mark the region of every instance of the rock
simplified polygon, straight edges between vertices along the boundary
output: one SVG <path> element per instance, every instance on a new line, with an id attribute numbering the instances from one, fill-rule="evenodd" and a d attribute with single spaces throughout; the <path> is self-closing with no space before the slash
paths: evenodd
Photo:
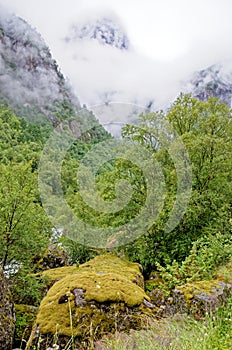
<path id="1" fill-rule="evenodd" d="M 121 24 L 118 18 L 109 18 L 103 17 L 94 21 L 85 23 L 82 25 L 77 24 L 72 26 L 69 35 L 64 39 L 67 43 L 69 42 L 74 43 L 80 39 L 95 40 L 101 44 L 109 46 L 116 48 L 120 50 L 128 50 L 130 45 L 129 44 L 129 40 L 127 36 L 124 32 L 123 28 L 121 28 Z"/>
<path id="2" fill-rule="evenodd" d="M 43 344 L 52 347 L 54 336 L 56 333 L 60 348 L 74 336 L 75 348 L 79 348 L 80 344 L 86 349 L 93 340 L 100 339 L 103 334 L 110 333 L 117 331 L 128 331 L 131 329 L 141 329 L 143 322 L 144 308 L 148 313 L 150 305 L 149 298 L 146 294 L 143 288 L 144 284 L 143 277 L 138 264 L 125 261 L 113 255 L 108 254 L 106 255 L 98 256 L 76 269 L 76 273 L 72 273 L 62 278 L 52 286 L 41 303 L 36 321 L 37 325 L 37 339 L 35 338 L 32 345 L 36 345 L 38 337 L 43 340 L 40 344 L 40 349 L 44 350 Z M 147 302 L 147 307 L 144 307 L 144 301 Z"/>
<path id="3" fill-rule="evenodd" d="M 181 313 L 193 314 L 195 318 L 202 318 L 208 313 L 216 311 L 219 306 L 226 303 L 229 296 L 232 295 L 232 285 L 218 280 L 212 280 L 210 281 L 200 281 L 192 283 L 188 283 L 182 286 L 176 287 L 169 299 L 169 303 L 166 308 L 166 313 L 170 314 Z"/>
<path id="4" fill-rule="evenodd" d="M 48 47 L 40 34 L 23 19 L 1 8 L 0 15 L 0 47 L 1 55 L 0 78 L 0 100 L 8 103 L 14 110 L 17 114 L 25 116 L 29 120 L 34 121 L 39 119 L 42 121 L 49 119 L 55 127 L 58 122 L 58 113 L 57 106 L 63 106 L 68 103 L 70 107 L 80 109 L 80 104 L 78 100 L 74 95 L 73 91 L 69 84 L 61 73 L 57 63 L 53 58 Z"/>
<path id="5" fill-rule="evenodd" d="M 156 306 L 150 302 L 145 299 L 143 301 L 144 306 L 148 308 L 152 309 L 156 308 Z"/>
<path id="6" fill-rule="evenodd" d="M 149 297 L 150 297 L 152 303 L 159 307 L 164 305 L 166 302 L 166 298 L 163 291 L 160 289 L 156 288 L 154 289 L 149 293 Z"/>
<path id="7" fill-rule="evenodd" d="M 4 276 L 2 269 L 0 267 L 0 350 L 10 350 L 12 349 L 12 345 L 14 333 L 15 325 L 15 316 L 14 307 L 10 291 L 7 285 L 7 282 Z"/>
<path id="8" fill-rule="evenodd" d="M 68 265 L 68 257 L 64 249 L 60 246 L 56 244 L 50 244 L 44 253 L 43 256 L 37 256 L 33 259 L 34 267 L 34 271 L 37 272 L 49 269 L 51 269 L 66 266 Z"/>
<path id="9" fill-rule="evenodd" d="M 70 292 L 72 292 L 75 298 L 75 306 L 78 307 L 82 306 L 87 304 L 87 303 L 84 298 L 84 293 L 85 291 L 83 289 L 75 288 Z"/>
<path id="10" fill-rule="evenodd" d="M 192 74 L 188 81 L 183 85 L 186 85 L 182 87 L 182 91 L 189 93 L 194 97 L 195 97 L 202 101 L 207 101 L 211 97 L 215 97 L 219 98 L 219 101 L 224 103 L 231 107 L 232 97 L 232 85 L 231 81 L 232 73 L 231 61 L 228 60 L 218 63 L 196 72 Z"/>

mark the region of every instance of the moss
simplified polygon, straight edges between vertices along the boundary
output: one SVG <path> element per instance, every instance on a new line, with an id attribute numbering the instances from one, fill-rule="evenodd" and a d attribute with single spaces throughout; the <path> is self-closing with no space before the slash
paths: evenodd
<path id="1" fill-rule="evenodd" d="M 91 271 L 97 273 L 109 273 L 113 272 L 114 273 L 118 273 L 122 276 L 134 283 L 138 284 L 142 288 L 144 288 L 144 281 L 141 272 L 141 268 L 139 264 L 130 262 L 113 255 L 109 254 L 100 255 L 89 261 L 84 264 L 80 265 L 81 270 Z"/>
<path id="2" fill-rule="evenodd" d="M 57 281 L 67 276 L 67 275 L 71 275 L 77 273 L 79 270 L 79 268 L 75 266 L 63 266 L 65 267 L 56 268 L 43 271 L 42 273 L 36 274 L 46 278 L 51 282 L 53 281 Z"/>
<path id="3" fill-rule="evenodd" d="M 73 331 L 74 349 L 93 349 L 94 342 L 106 334 L 113 333 L 116 331 L 120 331 L 129 332 L 130 329 L 140 329 L 146 325 L 147 317 L 141 317 L 141 312 L 140 308 L 127 308 L 124 303 L 120 304 L 113 303 L 109 305 L 105 305 L 100 308 L 94 308 L 90 305 L 80 308 L 74 310 L 74 314 L 72 314 Z M 60 349 L 65 349 L 72 336 L 69 326 L 69 329 L 67 325 L 67 333 L 63 334 L 58 326 L 55 332 L 43 334 L 40 334 L 40 350 L 45 350 L 48 346 L 52 346 L 54 343 L 54 339 L 56 339 L 56 343 L 60 346 Z"/>
<path id="4" fill-rule="evenodd" d="M 74 266 L 66 266 L 58 268 L 50 269 L 44 271 L 39 273 L 35 274 L 35 276 L 41 276 L 48 279 L 49 282 L 57 281 L 69 275 L 78 273 L 80 271 L 85 271 L 97 273 L 97 274 L 114 272 L 112 273 L 118 273 L 123 276 L 127 279 L 143 288 L 144 288 L 144 282 L 139 265 L 135 263 L 130 262 L 121 259 L 116 256 L 109 254 L 100 255 L 89 261 L 83 264 L 78 267 Z"/>
<path id="5" fill-rule="evenodd" d="M 80 288 L 85 290 L 85 301 L 95 301 L 98 303 L 105 303 L 122 302 L 131 307 L 141 304 L 144 298 L 148 298 L 145 293 L 140 287 L 120 276 L 118 274 L 108 273 L 101 275 L 95 273 L 84 271 L 76 274 L 68 276 L 57 282 L 54 285 L 48 292 L 46 297 L 42 301 L 37 319 L 41 332 L 44 333 L 55 332 L 57 328 L 57 325 L 62 334 L 71 335 L 69 315 L 69 303 L 57 304 L 61 296 L 70 294 L 70 305 L 74 319 L 78 321 L 82 316 L 83 310 L 86 315 L 92 314 L 96 310 L 91 307 L 85 307 L 77 311 L 74 302 L 74 296 L 69 292 L 75 288 Z"/>
<path id="6" fill-rule="evenodd" d="M 202 293 L 209 294 L 214 294 L 215 292 L 215 288 L 220 288 L 219 281 L 217 280 L 211 280 L 209 281 L 200 281 L 192 283 L 188 283 L 183 286 L 179 286 L 175 288 L 180 291 L 184 294 L 184 295 L 187 306 L 189 306 L 191 304 L 191 300 L 195 297 L 194 296 L 198 295 Z"/>
<path id="7" fill-rule="evenodd" d="M 198 293 L 200 290 L 200 292 L 203 291 L 208 293 L 212 292 L 212 288 L 218 286 L 219 281 L 215 280 L 209 280 L 205 281 L 199 281 L 192 283 L 187 283 L 186 285 L 182 286 L 178 286 L 177 289 L 182 290 L 190 290 L 194 291 L 194 294 Z"/>
<path id="8" fill-rule="evenodd" d="M 138 324 L 140 318 L 136 315 L 136 311 L 141 314 L 139 307 L 145 299 L 149 300 L 149 298 L 141 287 L 136 284 L 138 279 L 142 285 L 143 280 L 139 266 L 136 264 L 127 262 L 112 255 L 99 256 L 84 264 L 74 270 L 70 270 L 72 273 L 61 279 L 53 285 L 41 303 L 36 321 L 39 326 L 41 334 L 53 334 L 57 333 L 68 336 L 72 336 L 72 330 L 70 324 L 70 312 L 71 310 L 73 329 L 74 335 L 84 337 L 85 332 L 89 333 L 90 326 L 95 333 L 110 332 L 115 326 L 117 322 L 117 317 L 122 318 L 119 324 L 124 325 L 128 323 L 128 330 L 134 324 Z M 75 305 L 74 296 L 71 291 L 76 288 L 85 290 L 84 297 L 87 304 L 78 307 Z M 68 295 L 68 302 L 59 304 L 60 297 Z M 58 275 L 54 272 L 53 277 Z M 125 317 L 125 313 L 130 316 Z M 67 270 L 68 268 L 62 268 Z"/>

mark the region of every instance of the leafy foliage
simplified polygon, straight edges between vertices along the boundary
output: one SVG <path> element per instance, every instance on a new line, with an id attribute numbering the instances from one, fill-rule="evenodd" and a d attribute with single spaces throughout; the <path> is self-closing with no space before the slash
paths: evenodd
<path id="1" fill-rule="evenodd" d="M 232 187 L 231 179 L 232 169 L 232 121 L 230 109 L 225 105 L 212 98 L 205 103 L 192 98 L 188 95 L 181 95 L 166 114 L 156 113 L 141 116 L 139 126 L 126 126 L 123 131 L 124 138 L 137 142 L 153 151 L 156 158 L 161 165 L 165 177 L 166 195 L 164 208 L 158 219 L 147 233 L 131 245 L 123 249 L 131 259 L 142 263 L 148 273 L 155 268 L 155 260 L 164 266 L 174 260 L 181 262 L 188 256 L 193 242 L 220 232 L 222 235 L 227 234 L 230 230 Z M 174 131 L 179 134 L 188 152 L 191 161 L 192 171 L 192 191 L 190 200 L 184 216 L 175 229 L 167 233 L 164 228 L 176 199 L 177 176 L 174 164 L 168 151 L 162 145 L 163 126 L 164 120 L 173 127 L 165 132 L 167 139 Z"/>
<path id="2" fill-rule="evenodd" d="M 9 264 L 13 262 L 28 264 L 32 258 L 38 251 L 46 247 L 51 232 L 48 220 L 43 210 L 40 205 L 38 198 L 38 194 L 36 190 L 36 178 L 35 174 L 31 172 L 31 168 L 27 165 L 18 164 L 0 165 L 1 180 L 0 187 L 0 205 L 1 209 L 0 214 L 0 248 L 0 258 L 3 269 Z"/>
<path id="3" fill-rule="evenodd" d="M 210 235 L 202 238 L 194 242 L 189 255 L 180 263 L 173 261 L 172 264 L 163 267 L 157 262 L 157 268 L 161 277 L 163 282 L 162 287 L 167 290 L 172 290 L 175 286 L 179 286 L 189 282 L 200 281 L 200 280 L 211 279 L 217 268 L 222 264 L 226 263 L 232 255 L 232 244 L 229 235 L 218 234 L 214 236 Z"/>
<path id="4" fill-rule="evenodd" d="M 12 285 L 11 289 L 14 299 L 14 303 L 19 304 L 24 304 L 28 305 L 39 306 L 42 299 L 46 290 L 46 278 L 43 278 L 30 274 L 30 269 L 22 267 L 12 278 L 11 281 Z"/>
<path id="5" fill-rule="evenodd" d="M 157 219 L 146 233 L 128 245 L 117 248 L 119 254 L 128 256 L 130 260 L 141 263 L 147 276 L 158 265 L 163 274 L 169 273 L 173 285 L 175 277 L 179 281 L 210 276 L 217 264 L 225 258 L 226 252 L 224 243 L 231 232 L 232 164 L 232 121 L 230 109 L 216 99 L 210 99 L 204 103 L 192 98 L 188 95 L 180 95 L 165 115 L 162 111 L 140 116 L 140 125 L 126 125 L 121 133 L 126 146 L 130 142 L 148 150 L 151 155 L 150 161 L 159 163 L 165 180 L 164 206 Z M 13 262 L 29 266 L 32 256 L 47 245 L 51 234 L 51 225 L 42 208 L 37 188 L 37 169 L 42 151 L 51 131 L 51 126 L 29 124 L 23 119 L 17 118 L 7 106 L 0 106 L 0 204 L 1 242 L 0 259 L 3 266 Z M 97 203 L 90 207 L 82 197 L 76 175 L 81 159 L 96 144 L 110 137 L 95 120 L 91 113 L 86 112 L 77 120 L 73 110 L 64 105 L 60 110 L 57 105 L 57 120 L 66 119 L 69 126 L 78 137 L 68 151 L 63 161 L 61 170 L 63 195 L 76 216 L 89 225 L 106 228 L 119 227 L 134 219 L 145 205 L 147 197 L 147 184 L 144 172 L 146 164 L 142 170 L 134 163 L 130 147 L 127 151 L 127 160 L 119 157 L 104 164 L 97 172 L 95 178 L 95 188 L 100 198 L 110 205 L 117 197 L 116 185 L 120 181 L 128 181 L 132 190 L 132 196 L 123 209 L 106 213 L 96 209 Z M 174 162 L 164 139 L 171 140 L 175 135 L 180 137 L 188 152 L 192 168 L 192 188 L 191 197 L 184 216 L 174 230 L 167 232 L 165 226 L 175 203 L 178 184 L 178 177 Z M 96 255 L 99 251 L 81 245 L 63 236 L 61 241 L 68 253 L 71 263 L 82 263 Z M 52 171 L 49 162 L 56 162 L 57 153 L 54 149 L 54 154 L 48 159 L 45 183 L 47 191 L 56 197 L 58 173 Z M 120 237 L 110 237 L 106 238 L 109 250 L 124 242 Z M 91 121 L 93 128 L 89 131 L 78 134 L 79 127 Z M 66 215 L 61 208 L 60 217 Z M 145 232 L 141 222 L 141 233 Z M 124 237 L 129 233 L 123 231 Z M 87 173 L 82 176 L 87 178 Z"/>

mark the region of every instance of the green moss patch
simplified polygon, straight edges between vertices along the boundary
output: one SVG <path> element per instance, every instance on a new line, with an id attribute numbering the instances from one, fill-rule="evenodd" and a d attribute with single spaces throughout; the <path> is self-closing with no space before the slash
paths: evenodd
<path id="1" fill-rule="evenodd" d="M 122 276 L 134 283 L 138 284 L 142 288 L 144 288 L 144 282 L 141 269 L 142 269 L 139 264 L 130 262 L 119 258 L 119 257 L 109 254 L 100 255 L 80 266 L 81 271 L 89 271 L 97 273 L 118 273 Z"/>
<path id="2" fill-rule="evenodd" d="M 91 260 L 83 264 L 78 267 L 74 266 L 66 266 L 58 268 L 50 269 L 44 271 L 34 275 L 38 275 L 48 279 L 49 282 L 57 281 L 69 275 L 78 273 L 80 271 L 84 271 L 93 272 L 99 274 L 114 273 L 118 273 L 123 276 L 127 279 L 143 288 L 144 288 L 144 282 L 143 277 L 141 273 L 141 268 L 138 264 L 126 261 L 119 258 L 113 255 L 107 254 L 98 256 Z"/>
<path id="3" fill-rule="evenodd" d="M 194 297 L 195 296 L 204 293 L 205 295 L 214 294 L 216 293 L 217 289 L 221 290 L 220 283 L 220 282 L 216 280 L 212 280 L 208 281 L 200 281 L 193 283 L 188 283 L 183 286 L 179 286 L 175 288 L 180 291 L 184 294 L 187 305 L 189 305 L 189 304 Z"/>
<path id="4" fill-rule="evenodd" d="M 77 270 L 72 269 L 70 274 L 56 282 L 50 289 L 41 303 L 36 321 L 39 327 L 41 334 L 58 334 L 71 337 L 72 335 L 84 338 L 85 333 L 89 335 L 90 329 L 96 334 L 101 335 L 114 330 L 119 326 L 126 329 L 137 327 L 141 322 L 141 311 L 140 307 L 144 299 L 150 300 L 144 290 L 135 283 L 143 284 L 143 279 L 139 265 L 122 260 L 112 255 L 105 255 L 97 257 L 75 269 Z M 74 295 L 72 291 L 77 288 L 84 291 L 84 304 L 77 306 Z M 60 268 L 58 274 L 51 270 L 53 278 L 62 272 Z M 60 303 L 61 298 L 65 298 L 64 302 Z M 67 268 L 61 268 L 67 271 Z"/>
<path id="5" fill-rule="evenodd" d="M 209 281 L 200 281 L 192 283 L 188 283 L 182 286 L 178 286 L 174 292 L 174 302 L 179 308 L 184 310 L 188 313 L 193 314 L 198 317 L 204 317 L 206 313 L 212 312 L 216 310 L 219 306 L 227 302 L 228 297 L 232 295 L 232 286 L 224 282 L 217 280 L 211 280 Z M 182 300 L 185 304 L 185 307 L 182 302 Z"/>
<path id="6" fill-rule="evenodd" d="M 79 270 L 79 268 L 75 266 L 65 266 L 63 267 L 51 269 L 46 270 L 38 274 L 41 275 L 43 277 L 47 278 L 50 282 L 55 281 L 57 281 L 67 276 L 67 275 L 71 275 L 77 273 Z"/>

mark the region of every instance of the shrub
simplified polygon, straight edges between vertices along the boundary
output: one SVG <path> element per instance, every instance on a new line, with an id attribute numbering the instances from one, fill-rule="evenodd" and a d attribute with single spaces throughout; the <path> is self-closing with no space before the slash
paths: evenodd
<path id="1" fill-rule="evenodd" d="M 207 279 L 211 279 L 216 269 L 222 264 L 229 260 L 232 254 L 232 244 L 230 238 L 219 233 L 217 235 L 204 237 L 193 243 L 190 253 L 181 264 L 174 260 L 172 264 L 168 264 L 165 268 L 158 263 L 156 265 L 163 282 L 163 288 L 169 290 L 176 286 L 191 282 Z"/>

